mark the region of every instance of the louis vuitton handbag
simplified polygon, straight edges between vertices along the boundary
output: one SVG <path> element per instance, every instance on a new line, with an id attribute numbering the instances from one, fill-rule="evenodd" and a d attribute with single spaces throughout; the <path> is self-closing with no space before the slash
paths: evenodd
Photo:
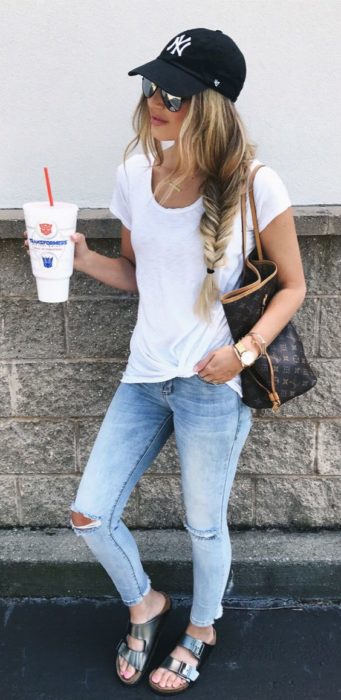
<path id="1" fill-rule="evenodd" d="M 278 410 L 282 404 L 308 391 L 316 384 L 317 378 L 307 362 L 302 343 L 293 324 L 290 320 L 272 342 L 250 367 L 245 368 L 241 373 L 241 379 L 244 403 L 253 408 L 270 408 L 274 411 Z M 252 171 L 249 180 L 249 195 L 256 246 L 246 258 L 246 193 L 241 194 L 242 241 L 244 264 L 244 273 L 242 287 L 226 293 L 220 297 L 234 342 L 247 334 L 264 312 L 270 300 L 277 290 L 277 266 L 275 262 L 264 259 L 259 231 L 253 191 L 253 184 L 256 173 L 265 164 L 261 164 Z"/>

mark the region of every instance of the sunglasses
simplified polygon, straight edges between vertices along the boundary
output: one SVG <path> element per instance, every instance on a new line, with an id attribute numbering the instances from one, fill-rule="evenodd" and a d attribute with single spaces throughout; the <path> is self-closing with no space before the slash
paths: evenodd
<path id="1" fill-rule="evenodd" d="M 166 91 L 160 88 L 161 97 L 166 107 L 169 111 L 175 112 L 179 111 L 184 101 L 188 100 L 188 97 L 180 97 L 172 95 Z M 150 98 L 156 91 L 158 87 L 155 83 L 144 77 L 142 79 L 142 89 L 143 93 L 146 98 Z"/>

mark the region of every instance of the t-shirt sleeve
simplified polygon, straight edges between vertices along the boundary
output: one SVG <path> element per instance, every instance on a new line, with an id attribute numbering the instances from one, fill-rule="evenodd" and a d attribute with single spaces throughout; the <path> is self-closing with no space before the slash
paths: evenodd
<path id="1" fill-rule="evenodd" d="M 268 166 L 259 169 L 255 176 L 253 189 L 259 229 L 260 232 L 277 216 L 291 206 L 291 201 L 285 184 L 275 170 Z"/>
<path id="2" fill-rule="evenodd" d="M 131 216 L 129 197 L 128 181 L 123 162 L 117 168 L 111 202 L 109 208 L 112 214 L 118 218 L 127 229 L 131 230 L 132 221 Z"/>

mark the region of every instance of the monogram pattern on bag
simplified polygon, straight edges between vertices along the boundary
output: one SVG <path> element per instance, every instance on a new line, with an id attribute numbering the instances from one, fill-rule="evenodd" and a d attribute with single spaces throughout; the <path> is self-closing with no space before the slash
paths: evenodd
<path id="1" fill-rule="evenodd" d="M 272 278 L 268 279 L 276 271 L 276 265 L 271 261 L 258 261 L 256 248 L 248 257 L 260 275 L 262 286 L 255 290 L 248 290 L 243 296 L 243 288 L 248 284 L 259 282 L 256 272 L 246 267 L 242 285 L 236 297 L 234 292 L 223 295 L 222 302 L 226 318 L 233 338 L 236 342 L 251 329 L 261 316 L 273 295 L 277 290 L 277 272 Z M 275 385 L 281 404 L 308 391 L 316 384 L 317 378 L 308 363 L 304 351 L 302 342 L 291 320 L 267 348 L 268 353 L 271 359 L 275 377 Z M 244 403 L 253 408 L 273 408 L 273 403 L 270 399 L 271 385 L 269 365 L 266 357 L 259 357 L 251 367 L 243 370 L 241 376 Z M 256 380 L 266 388 L 263 389 Z"/>

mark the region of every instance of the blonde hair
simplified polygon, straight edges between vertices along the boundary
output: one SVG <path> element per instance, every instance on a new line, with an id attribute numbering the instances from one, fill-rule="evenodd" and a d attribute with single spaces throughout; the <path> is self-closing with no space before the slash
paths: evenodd
<path id="1" fill-rule="evenodd" d="M 249 165 L 255 155 L 257 145 L 248 141 L 245 127 L 234 103 L 226 97 L 211 89 L 207 89 L 191 97 L 188 112 L 181 126 L 177 143 L 177 161 L 172 172 L 157 185 L 154 195 L 171 178 L 174 184 L 179 185 L 188 177 L 199 172 L 203 179 L 199 191 L 203 198 L 204 211 L 200 221 L 200 233 L 203 243 L 204 262 L 207 268 L 214 269 L 225 266 L 227 261 L 226 252 L 233 233 L 233 227 L 236 215 L 240 208 L 240 197 L 246 188 Z M 133 115 L 132 123 L 136 136 L 127 146 L 124 152 L 124 162 L 130 152 L 141 142 L 144 154 L 148 157 L 149 152 L 154 156 L 154 165 L 162 165 L 164 158 L 161 143 L 151 135 L 150 117 L 146 98 L 142 95 Z M 214 279 L 214 274 L 206 273 L 193 311 L 206 320 L 210 322 L 212 305 L 221 295 Z M 164 204 L 173 190 L 169 186 L 165 196 L 159 203 Z M 171 177 L 180 172 L 180 177 Z"/>

